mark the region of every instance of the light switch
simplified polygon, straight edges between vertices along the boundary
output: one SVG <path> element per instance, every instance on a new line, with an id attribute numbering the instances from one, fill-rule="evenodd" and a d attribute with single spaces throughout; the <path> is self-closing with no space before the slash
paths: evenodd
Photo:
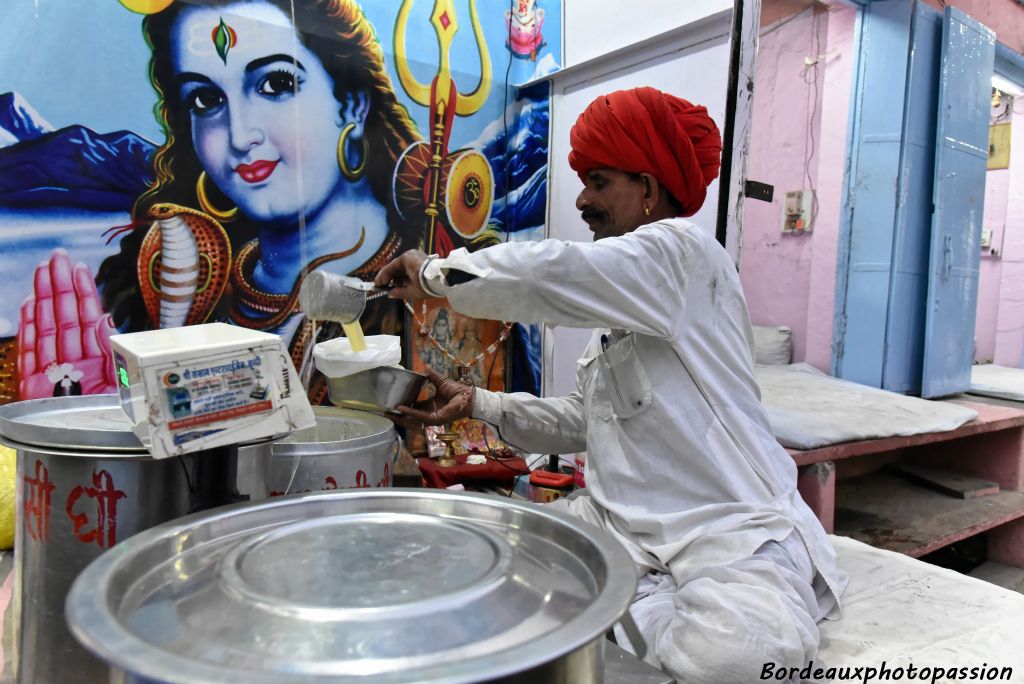
<path id="1" fill-rule="evenodd" d="M 980 247 L 983 249 L 990 249 L 992 244 L 993 228 L 983 228 L 981 232 L 981 238 Z"/>

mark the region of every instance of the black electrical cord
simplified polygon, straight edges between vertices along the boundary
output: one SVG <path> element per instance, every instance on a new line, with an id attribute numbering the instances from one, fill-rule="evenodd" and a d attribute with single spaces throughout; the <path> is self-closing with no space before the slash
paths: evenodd
<path id="1" fill-rule="evenodd" d="M 191 480 L 188 469 L 183 457 L 179 454 L 178 459 L 182 467 L 190 495 L 194 493 L 194 489 L 192 485 Z"/>
<path id="2" fill-rule="evenodd" d="M 512 41 L 512 28 L 511 21 L 515 8 L 515 0 L 509 0 L 509 7 L 507 43 L 508 55 L 503 85 L 503 104 L 501 114 L 502 120 L 504 149 L 502 155 L 504 169 L 502 182 L 504 202 L 503 211 L 503 220 L 505 236 L 504 241 L 508 243 L 511 233 L 510 172 L 511 142 L 509 138 L 508 107 L 509 107 L 510 75 L 514 58 L 511 47 Z M 523 473 L 521 469 L 513 467 L 505 463 L 506 459 L 499 458 L 494 452 L 489 442 L 489 425 L 480 419 L 470 418 L 470 420 L 477 420 L 484 425 L 483 433 L 485 446 L 491 460 L 516 473 L 512 486 L 509 491 L 508 497 L 512 496 L 518 478 L 529 473 L 532 464 L 527 466 L 527 472 Z M 491 360 L 490 366 L 486 375 L 485 388 L 490 387 L 496 363 L 499 355 L 496 351 Z"/>
<path id="3" fill-rule="evenodd" d="M 509 138 L 508 110 L 509 102 L 509 89 L 510 74 L 514 58 L 512 48 L 512 18 L 515 8 L 515 0 L 509 0 L 507 45 L 508 57 L 503 86 L 503 104 L 501 114 L 502 119 L 504 148 L 502 156 L 504 170 L 502 180 L 504 204 L 503 209 L 504 241 L 508 242 L 511 232 L 510 174 L 511 142 Z M 480 421 L 484 426 L 483 434 L 485 447 L 491 460 L 517 473 L 507 496 L 511 497 L 519 477 L 525 474 L 519 469 L 512 467 L 496 456 L 489 442 L 489 427 L 485 421 Z M 497 349 L 491 360 L 490 366 L 486 375 L 485 389 L 490 387 L 498 356 Z"/>
<path id="4" fill-rule="evenodd" d="M 527 472 L 523 473 L 519 468 L 514 468 L 503 461 L 507 459 L 499 459 L 495 454 L 489 442 L 489 427 L 487 423 L 479 419 L 471 418 L 471 420 L 477 420 L 483 424 L 484 428 L 483 432 L 484 440 L 490 459 L 516 473 L 509 491 L 508 497 L 511 498 L 519 478 L 529 473 L 530 469 L 529 464 L 527 467 Z M 498 356 L 497 349 L 491 360 L 489 369 L 486 375 L 485 385 L 485 389 L 490 387 Z"/>
<path id="5" fill-rule="evenodd" d="M 507 496 L 511 498 L 518 482 L 521 477 L 529 475 L 537 462 L 547 456 L 542 454 L 526 465 L 526 473 L 505 463 L 503 459 L 498 458 L 494 453 L 488 439 L 489 427 L 487 423 L 479 419 L 471 418 L 471 420 L 477 420 L 484 424 L 485 429 L 483 433 L 485 445 L 489 453 L 491 459 L 516 473 L 511 487 Z M 490 367 L 487 374 L 486 385 L 489 387 L 497 360 L 497 353 L 491 361 Z"/>
<path id="6" fill-rule="evenodd" d="M 515 4 L 515 0 L 509 1 L 508 33 L 507 37 L 508 59 L 504 78 L 503 93 L 503 105 L 501 114 L 503 123 L 504 149 L 502 157 L 504 169 L 503 178 L 504 205 L 503 209 L 504 217 L 505 240 L 507 243 L 510 233 L 510 204 L 509 200 L 510 182 L 509 176 L 510 170 L 510 149 L 509 130 L 507 113 L 508 107 L 510 73 L 513 61 L 512 42 L 512 18 Z"/>

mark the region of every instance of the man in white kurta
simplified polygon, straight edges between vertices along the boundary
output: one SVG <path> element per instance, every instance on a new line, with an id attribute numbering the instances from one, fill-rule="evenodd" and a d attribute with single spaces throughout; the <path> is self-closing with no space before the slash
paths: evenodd
<path id="1" fill-rule="evenodd" d="M 396 296 L 444 296 L 460 314 L 483 318 L 595 329 L 577 365 L 577 391 L 559 399 L 500 393 L 449 384 L 441 394 L 448 406 L 430 414 L 409 409 L 409 415 L 433 422 L 467 414 L 496 426 L 504 440 L 538 454 L 587 451 L 585 493 L 555 504 L 609 531 L 628 549 L 637 564 L 640 587 L 631 611 L 647 643 L 647 660 L 686 682 L 758 682 L 765 666 L 802 668 L 815 657 L 819 639 L 816 623 L 837 606 L 846 581 L 824 530 L 796 491 L 796 466 L 772 435 L 754 376 L 751 327 L 734 263 L 710 234 L 677 214 L 694 211 L 695 198 L 657 164 L 652 171 L 619 170 L 611 162 L 580 171 L 587 184 L 577 203 L 596 234 L 593 244 L 555 241 L 505 244 L 470 253 L 460 248 L 441 260 L 410 251 L 381 271 L 377 284 L 393 283 Z"/>

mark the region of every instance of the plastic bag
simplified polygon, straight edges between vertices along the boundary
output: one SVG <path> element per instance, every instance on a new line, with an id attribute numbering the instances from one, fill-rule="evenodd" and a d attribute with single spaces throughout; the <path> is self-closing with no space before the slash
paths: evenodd
<path id="1" fill-rule="evenodd" d="M 14 546 L 16 499 L 16 450 L 0 445 L 0 549 L 10 549 Z"/>
<path id="2" fill-rule="evenodd" d="M 328 378 L 339 378 L 383 366 L 398 365 L 401 360 L 401 342 L 399 336 L 384 335 L 366 336 L 367 349 L 360 352 L 353 352 L 349 338 L 341 337 L 316 344 L 313 353 L 316 368 Z"/>

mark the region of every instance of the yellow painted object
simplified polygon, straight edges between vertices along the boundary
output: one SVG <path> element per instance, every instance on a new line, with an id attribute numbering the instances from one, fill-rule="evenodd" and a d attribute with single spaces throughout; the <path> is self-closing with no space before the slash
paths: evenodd
<path id="1" fill-rule="evenodd" d="M 0 446 L 0 549 L 9 549 L 14 546 L 16 499 L 16 451 L 6 446 Z"/>
<path id="2" fill-rule="evenodd" d="M 367 346 L 359 320 L 348 323 L 343 323 L 342 327 L 350 343 L 353 352 L 361 352 L 366 350 Z"/>

